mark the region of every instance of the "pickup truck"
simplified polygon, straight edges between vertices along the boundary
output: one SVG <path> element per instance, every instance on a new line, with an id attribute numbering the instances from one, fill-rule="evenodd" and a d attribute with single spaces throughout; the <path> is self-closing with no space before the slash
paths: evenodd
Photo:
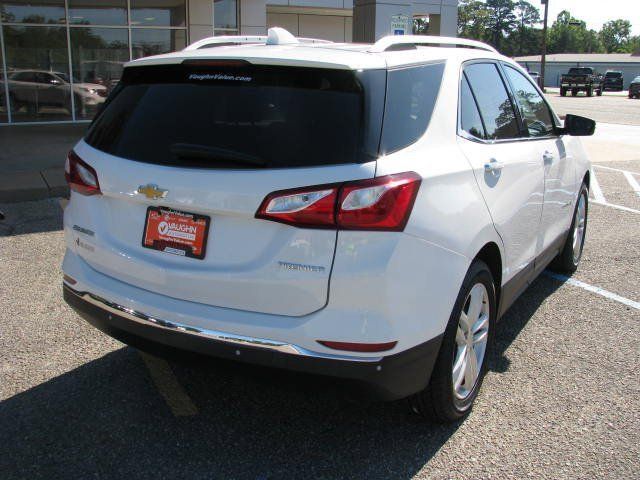
<path id="1" fill-rule="evenodd" d="M 604 86 L 604 76 L 596 72 L 590 67 L 575 67 L 570 69 L 568 73 L 561 76 L 561 85 L 560 92 L 561 96 L 566 96 L 567 92 L 571 92 L 572 96 L 576 96 L 579 91 L 584 91 L 590 98 L 595 91 L 601 97 Z"/>

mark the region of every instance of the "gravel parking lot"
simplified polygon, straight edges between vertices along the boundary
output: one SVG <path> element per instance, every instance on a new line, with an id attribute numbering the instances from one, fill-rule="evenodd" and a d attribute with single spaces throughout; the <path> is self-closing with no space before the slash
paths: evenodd
<path id="1" fill-rule="evenodd" d="M 358 403 L 345 394 L 341 386 L 325 379 L 211 360 L 166 361 L 146 356 L 107 337 L 81 320 L 62 302 L 60 266 L 64 250 L 61 223 L 62 210 L 57 200 L 0 205 L 8 217 L 0 226 L 0 478 L 157 478 L 244 478 L 251 479 L 310 478 L 637 478 L 640 450 L 640 196 L 629 177 L 640 183 L 640 149 L 636 159 L 616 160 L 615 149 L 605 163 L 598 161 L 593 170 L 600 188 L 592 191 L 586 247 L 579 271 L 570 279 L 542 275 L 510 310 L 499 327 L 489 371 L 476 407 L 465 422 L 452 426 L 430 425 L 408 413 L 405 403 Z"/>

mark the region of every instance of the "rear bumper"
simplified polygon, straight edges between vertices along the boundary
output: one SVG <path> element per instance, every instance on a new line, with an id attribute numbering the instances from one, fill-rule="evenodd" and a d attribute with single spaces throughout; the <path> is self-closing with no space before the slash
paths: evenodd
<path id="1" fill-rule="evenodd" d="M 159 353 L 165 348 L 174 349 L 255 364 L 352 380 L 364 387 L 371 396 L 384 400 L 393 400 L 403 398 L 419 391 L 427 386 L 440 346 L 442 335 L 402 352 L 383 357 L 350 357 L 312 352 L 295 345 L 257 338 L 228 334 L 224 332 L 196 328 L 151 317 L 141 312 L 137 312 L 86 292 L 79 292 L 64 284 L 63 289 L 65 301 L 88 322 L 108 335 L 134 347 Z"/>

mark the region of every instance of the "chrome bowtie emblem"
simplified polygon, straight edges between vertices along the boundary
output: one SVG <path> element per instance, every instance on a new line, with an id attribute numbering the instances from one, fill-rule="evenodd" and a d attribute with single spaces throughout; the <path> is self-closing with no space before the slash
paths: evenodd
<path id="1" fill-rule="evenodd" d="M 153 184 L 148 184 L 146 185 L 142 185 L 137 188 L 137 193 L 145 195 L 148 199 L 156 199 L 165 198 L 169 190 L 161 189 L 157 185 Z"/>

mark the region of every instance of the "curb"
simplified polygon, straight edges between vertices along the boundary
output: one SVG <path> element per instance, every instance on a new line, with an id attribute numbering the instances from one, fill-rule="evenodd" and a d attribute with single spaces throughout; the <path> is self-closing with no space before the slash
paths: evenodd
<path id="1" fill-rule="evenodd" d="M 64 169 L 60 168 L 51 168 L 40 171 L 32 171 L 16 172 L 3 174 L 0 178 L 0 202 L 5 203 L 13 203 L 57 197 L 69 197 L 69 190 L 64 177 Z"/>

